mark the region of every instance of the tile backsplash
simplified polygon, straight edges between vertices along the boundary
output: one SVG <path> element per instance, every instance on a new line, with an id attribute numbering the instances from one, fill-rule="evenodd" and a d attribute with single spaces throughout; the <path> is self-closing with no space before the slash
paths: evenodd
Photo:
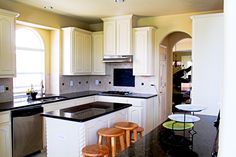
<path id="1" fill-rule="evenodd" d="M 0 103 L 2 102 L 6 102 L 14 100 L 13 99 L 13 79 L 11 78 L 0 78 L 0 86 L 4 86 L 4 88 L 5 92 L 1 93 L 0 94 Z"/>
<path id="2" fill-rule="evenodd" d="M 156 77 L 152 76 L 151 77 L 137 76 L 135 78 L 135 87 L 121 87 L 113 86 L 113 69 L 116 68 L 132 68 L 132 63 L 106 63 L 107 68 L 107 75 L 105 76 L 61 76 L 60 79 L 60 93 L 79 92 L 79 91 L 92 90 L 104 91 L 109 90 L 114 90 L 127 91 L 139 93 L 156 93 L 156 90 L 154 86 L 151 86 L 152 83 L 155 83 L 156 79 Z M 70 84 L 71 80 L 73 82 L 73 86 L 72 87 L 72 83 L 70 87 Z"/>

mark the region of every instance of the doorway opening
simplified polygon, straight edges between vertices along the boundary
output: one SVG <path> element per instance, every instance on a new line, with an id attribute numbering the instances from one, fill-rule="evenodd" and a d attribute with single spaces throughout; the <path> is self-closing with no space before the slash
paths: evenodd
<path id="1" fill-rule="evenodd" d="M 191 54 L 192 46 L 192 40 L 190 35 L 184 32 L 175 31 L 169 34 L 162 40 L 159 46 L 159 80 L 160 102 L 160 106 L 162 106 L 161 110 L 162 114 L 161 119 L 166 119 L 171 113 L 176 111 L 174 105 L 190 101 L 191 85 L 191 74 L 192 64 Z M 186 92 L 188 97 L 188 101 L 186 100 L 185 95 L 180 96 L 176 96 L 176 93 L 185 93 Z"/>

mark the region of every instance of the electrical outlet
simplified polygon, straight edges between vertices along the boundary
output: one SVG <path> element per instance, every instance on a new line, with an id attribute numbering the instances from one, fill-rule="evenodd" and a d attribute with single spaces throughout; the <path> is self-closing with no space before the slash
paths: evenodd
<path id="1" fill-rule="evenodd" d="M 0 93 L 4 93 L 5 91 L 5 86 L 4 85 L 0 85 Z"/>
<path id="2" fill-rule="evenodd" d="M 95 80 L 95 85 L 99 85 L 99 80 Z"/>
<path id="3" fill-rule="evenodd" d="M 155 86 L 155 84 L 154 83 L 150 83 L 150 86 Z"/>
<path id="4" fill-rule="evenodd" d="M 70 85 L 71 87 L 75 84 L 74 83 L 73 81 L 70 81 Z"/>

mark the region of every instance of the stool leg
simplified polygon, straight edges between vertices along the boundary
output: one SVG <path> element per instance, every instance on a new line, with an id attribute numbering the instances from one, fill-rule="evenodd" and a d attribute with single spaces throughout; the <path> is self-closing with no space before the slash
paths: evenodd
<path id="1" fill-rule="evenodd" d="M 103 136 L 99 135 L 98 144 L 102 144 L 102 137 Z"/>
<path id="2" fill-rule="evenodd" d="M 106 137 L 106 144 L 110 149 L 111 142 L 110 137 Z"/>
<path id="3" fill-rule="evenodd" d="M 130 145 L 130 131 L 128 130 L 126 130 L 126 142 L 128 148 Z"/>
<path id="4" fill-rule="evenodd" d="M 111 141 L 112 153 L 112 157 L 115 157 L 116 153 L 116 141 L 115 137 L 111 137 Z"/>
<path id="5" fill-rule="evenodd" d="M 122 152 L 125 148 L 124 139 L 124 136 L 122 135 L 118 138 L 120 138 L 120 142 L 121 150 Z"/>
<path id="6" fill-rule="evenodd" d="M 135 143 L 138 139 L 138 134 L 136 129 L 133 130 L 134 136 L 134 141 Z"/>

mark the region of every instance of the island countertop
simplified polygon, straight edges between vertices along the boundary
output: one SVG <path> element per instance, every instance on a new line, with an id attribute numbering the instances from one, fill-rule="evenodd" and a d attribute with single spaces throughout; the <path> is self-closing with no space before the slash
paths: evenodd
<path id="1" fill-rule="evenodd" d="M 117 157 L 196 157 L 211 157 L 211 152 L 212 152 L 215 139 L 216 135 L 216 128 L 214 127 L 214 123 L 216 120 L 216 116 L 196 115 L 202 119 L 200 121 L 195 123 L 194 129 L 198 133 L 194 135 L 193 140 L 193 150 L 184 152 L 179 151 L 179 149 L 175 147 L 168 147 L 164 144 L 163 143 L 163 136 L 165 136 L 170 130 L 165 129 L 162 125 L 160 125 L 128 148 L 124 150 L 124 151 L 117 155 Z"/>
<path id="2" fill-rule="evenodd" d="M 57 110 L 50 112 L 43 113 L 40 115 L 47 117 L 59 119 L 67 120 L 71 121 L 84 122 L 101 116 L 114 112 L 127 108 L 133 105 L 129 104 L 116 103 L 100 102 L 92 102 L 94 103 L 90 103 L 77 106 L 64 109 Z"/>

